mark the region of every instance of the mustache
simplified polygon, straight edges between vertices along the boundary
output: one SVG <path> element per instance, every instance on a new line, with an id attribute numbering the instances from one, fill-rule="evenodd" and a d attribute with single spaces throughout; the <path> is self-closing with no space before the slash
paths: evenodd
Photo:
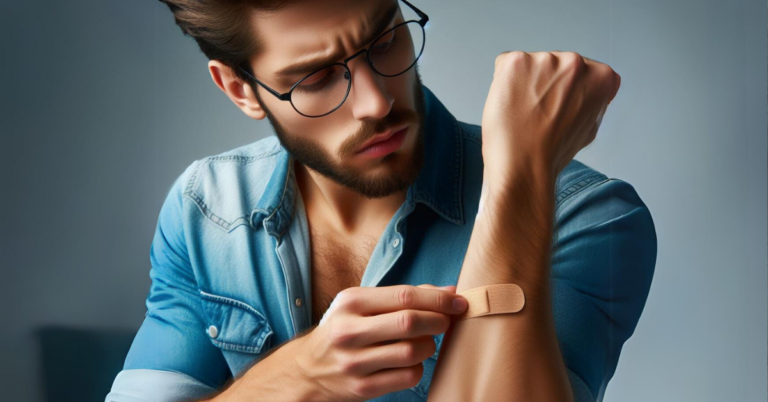
<path id="1" fill-rule="evenodd" d="M 391 111 L 385 118 L 374 121 L 365 121 L 361 127 L 338 151 L 342 154 L 352 154 L 363 144 L 378 133 L 386 131 L 393 127 L 408 123 L 415 123 L 419 120 L 416 112 L 411 110 L 400 110 L 396 111 Z"/>

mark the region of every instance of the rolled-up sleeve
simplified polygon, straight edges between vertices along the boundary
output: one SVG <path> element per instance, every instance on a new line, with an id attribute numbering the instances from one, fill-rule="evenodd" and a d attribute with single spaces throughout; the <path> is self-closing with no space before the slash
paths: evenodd
<path id="1" fill-rule="evenodd" d="M 622 347 L 635 330 L 646 302 L 655 269 L 657 242 L 654 224 L 649 210 L 631 185 L 619 179 L 607 179 L 593 184 L 571 194 L 558 205 L 552 263 L 552 286 L 556 331 L 576 402 L 601 402 L 607 385 L 615 372 Z"/>
<path id="2" fill-rule="evenodd" d="M 227 382 L 231 375 L 222 353 L 210 340 L 207 334 L 196 280 L 190 262 L 183 219 L 185 206 L 183 196 L 184 187 L 195 164 L 193 163 L 176 180 L 168 193 L 160 212 L 153 241 L 150 248 L 150 270 L 151 286 L 146 302 L 147 311 L 143 322 L 129 350 L 122 370 L 115 379 L 110 393 L 106 397 L 107 402 L 141 401 L 166 402 L 199 399 L 208 395 Z"/>
<path id="3" fill-rule="evenodd" d="M 211 394 L 216 390 L 185 374 L 157 370 L 139 369 L 122 370 L 117 376 L 111 391 L 106 398 L 106 402 L 133 402 L 156 401 L 193 401 Z"/>

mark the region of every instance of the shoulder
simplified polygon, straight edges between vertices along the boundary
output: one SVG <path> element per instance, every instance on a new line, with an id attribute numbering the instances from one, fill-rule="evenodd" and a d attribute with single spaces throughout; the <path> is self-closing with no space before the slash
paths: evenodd
<path id="1" fill-rule="evenodd" d="M 209 156 L 193 161 L 178 178 L 175 185 L 186 203 L 213 223 L 227 231 L 247 221 L 247 216 L 258 203 L 268 186 L 270 178 L 277 167 L 279 158 L 285 151 L 276 136 L 272 135 L 252 143 L 217 154 Z"/>

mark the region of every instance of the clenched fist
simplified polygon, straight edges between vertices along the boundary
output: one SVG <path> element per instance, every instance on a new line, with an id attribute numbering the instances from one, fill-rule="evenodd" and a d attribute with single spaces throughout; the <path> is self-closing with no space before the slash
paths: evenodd
<path id="1" fill-rule="evenodd" d="M 514 174 L 526 174 L 534 173 L 553 183 L 559 173 L 581 149 L 593 141 L 608 103 L 615 97 L 620 85 L 620 76 L 607 65 L 581 56 L 574 52 L 532 52 L 512 51 L 500 54 L 496 59 L 494 76 L 484 108 L 482 119 L 482 151 L 484 162 L 484 186 L 502 188 L 508 185 Z"/>

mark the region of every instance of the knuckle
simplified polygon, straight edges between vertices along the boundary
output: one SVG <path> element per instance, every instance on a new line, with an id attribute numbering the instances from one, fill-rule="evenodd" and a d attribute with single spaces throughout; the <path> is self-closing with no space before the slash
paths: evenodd
<path id="1" fill-rule="evenodd" d="M 406 362 L 415 362 L 417 355 L 417 350 L 416 345 L 412 342 L 402 342 L 401 351 L 400 350 L 402 360 Z"/>
<path id="2" fill-rule="evenodd" d="M 414 329 L 416 322 L 416 318 L 415 313 L 408 311 L 404 311 L 399 314 L 398 321 L 399 328 L 406 334 L 411 334 Z"/>
<path id="3" fill-rule="evenodd" d="M 334 346 L 341 347 L 349 345 L 355 337 L 354 333 L 344 326 L 336 325 L 331 328 L 329 333 L 330 343 Z"/>
<path id="4" fill-rule="evenodd" d="M 518 50 L 513 51 L 507 51 L 503 52 L 496 57 L 495 64 L 496 70 L 506 70 L 525 61 L 526 58 L 531 57 L 528 53 Z"/>
<path id="5" fill-rule="evenodd" d="M 415 387 L 420 381 L 423 374 L 423 363 L 421 363 L 411 367 L 410 369 L 406 371 L 404 375 L 405 377 L 404 381 L 406 381 L 409 387 Z"/>
<path id="6" fill-rule="evenodd" d="M 374 390 L 370 380 L 368 380 L 364 379 L 354 379 L 350 385 L 350 390 L 356 397 L 364 399 L 368 399 L 372 397 Z"/>
<path id="7" fill-rule="evenodd" d="M 348 353 L 343 355 L 339 362 L 339 367 L 341 372 L 347 374 L 353 374 L 357 371 L 360 366 L 359 360 L 353 356 L 355 355 Z"/>
<path id="8" fill-rule="evenodd" d="M 409 286 L 400 286 L 396 291 L 397 302 L 400 307 L 404 309 L 408 309 L 412 308 L 415 298 L 414 293 L 414 289 Z"/>
<path id="9" fill-rule="evenodd" d="M 346 288 L 341 291 L 336 295 L 334 303 L 339 307 L 344 309 L 348 311 L 351 311 L 357 308 L 360 299 L 357 294 L 359 293 L 356 288 Z"/>
<path id="10" fill-rule="evenodd" d="M 584 69 L 585 64 L 584 60 L 581 55 L 572 51 L 563 53 L 564 63 L 567 67 L 573 71 L 578 72 Z"/>
<path id="11" fill-rule="evenodd" d="M 503 52 L 496 56 L 495 61 L 495 65 L 498 66 L 503 60 L 508 52 Z"/>
<path id="12" fill-rule="evenodd" d="M 578 53 L 574 51 L 565 51 L 567 52 L 563 52 L 563 57 L 564 57 L 569 61 L 574 63 L 576 62 L 583 61 L 583 60 L 582 56 Z"/>
<path id="13" fill-rule="evenodd" d="M 615 74 L 612 68 L 606 64 L 601 63 L 597 63 L 596 68 L 601 78 L 607 83 L 612 83 L 615 79 Z"/>
<path id="14" fill-rule="evenodd" d="M 434 303 L 435 303 L 435 311 L 443 311 L 450 308 L 449 304 L 450 306 L 451 300 L 443 293 L 445 292 L 436 292 Z"/>
<path id="15" fill-rule="evenodd" d="M 538 52 L 535 52 L 531 53 L 531 56 L 537 59 L 544 60 L 550 60 L 554 58 L 555 58 L 554 54 L 550 52 L 546 51 L 542 51 Z"/>
<path id="16" fill-rule="evenodd" d="M 521 51 L 511 51 L 508 58 L 509 62 L 513 65 L 516 65 L 521 63 L 525 61 L 526 59 L 531 57 L 531 55 L 525 52 Z"/>

